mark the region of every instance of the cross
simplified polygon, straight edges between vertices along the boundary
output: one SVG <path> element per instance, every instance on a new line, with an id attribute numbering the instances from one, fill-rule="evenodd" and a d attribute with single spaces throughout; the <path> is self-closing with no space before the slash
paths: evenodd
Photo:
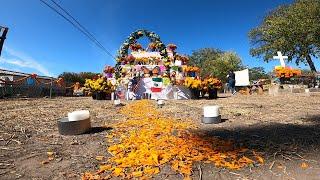
<path id="1" fill-rule="evenodd" d="M 285 61 L 283 60 L 288 59 L 288 56 L 282 56 L 282 55 L 281 51 L 277 51 L 277 55 L 279 56 L 273 56 L 273 59 L 279 59 L 282 67 L 285 67 Z"/>

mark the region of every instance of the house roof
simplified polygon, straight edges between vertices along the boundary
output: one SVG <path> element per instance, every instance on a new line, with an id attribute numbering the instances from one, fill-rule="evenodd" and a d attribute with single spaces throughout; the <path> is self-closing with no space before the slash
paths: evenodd
<path id="1" fill-rule="evenodd" d="M 25 76 L 29 76 L 32 74 L 20 72 L 8 70 L 2 69 L 0 69 L 0 75 L 9 75 L 22 76 L 27 77 Z M 51 77 L 47 76 L 39 76 L 38 74 L 37 78 L 49 80 L 51 80 L 51 79 L 55 80 L 56 78 Z"/>

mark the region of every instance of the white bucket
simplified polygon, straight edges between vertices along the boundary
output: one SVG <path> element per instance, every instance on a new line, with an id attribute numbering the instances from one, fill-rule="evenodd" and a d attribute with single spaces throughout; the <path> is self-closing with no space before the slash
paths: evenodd
<path id="1" fill-rule="evenodd" d="M 212 105 L 214 106 L 204 106 L 203 109 L 203 116 L 206 117 L 218 117 L 220 115 L 219 110 L 220 107 L 216 105 Z"/>

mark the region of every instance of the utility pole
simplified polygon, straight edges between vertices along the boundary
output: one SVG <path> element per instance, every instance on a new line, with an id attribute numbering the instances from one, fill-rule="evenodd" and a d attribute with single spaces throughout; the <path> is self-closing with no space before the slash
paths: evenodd
<path id="1" fill-rule="evenodd" d="M 9 28 L 0 26 L 0 33 L 2 33 L 2 35 L 0 37 L 0 57 L 1 55 L 2 49 L 4 42 L 5 41 L 8 30 L 8 29 Z"/>

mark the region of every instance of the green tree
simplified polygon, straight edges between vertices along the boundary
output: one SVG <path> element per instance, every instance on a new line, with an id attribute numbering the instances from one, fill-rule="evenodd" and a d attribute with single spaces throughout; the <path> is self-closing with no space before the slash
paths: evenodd
<path id="1" fill-rule="evenodd" d="M 302 69 L 301 72 L 302 70 L 302 75 L 309 76 L 313 76 L 316 74 L 308 69 Z"/>
<path id="2" fill-rule="evenodd" d="M 220 50 L 215 48 L 204 48 L 197 50 L 192 52 L 192 53 L 189 57 L 190 61 L 189 62 L 190 65 L 194 65 L 200 68 L 201 68 L 201 73 L 202 77 L 204 75 L 210 74 L 210 69 L 205 65 L 209 63 L 208 62 L 216 60 L 216 59 L 224 52 Z"/>
<path id="3" fill-rule="evenodd" d="M 241 59 L 236 53 L 232 52 L 226 52 L 221 54 L 213 61 L 208 61 L 205 63 L 209 73 L 205 75 L 211 75 L 218 78 L 224 82 L 228 81 L 227 80 L 227 75 L 231 70 L 233 71 L 237 71 L 243 69 L 243 65 L 242 64 Z"/>
<path id="4" fill-rule="evenodd" d="M 252 67 L 254 68 L 249 68 L 249 77 L 251 81 L 255 81 L 261 79 L 268 79 L 269 77 L 269 76 L 265 71 L 263 67 Z"/>
<path id="5" fill-rule="evenodd" d="M 76 73 L 74 72 L 64 72 L 58 76 L 59 78 L 62 77 L 66 83 L 67 86 L 70 86 L 77 82 L 81 83 L 79 84 L 83 84 L 85 83 L 85 79 L 91 79 L 99 73 L 85 72 Z"/>
<path id="6" fill-rule="evenodd" d="M 79 74 L 80 78 L 84 80 L 85 82 L 85 79 L 92 79 L 93 77 L 98 75 L 98 73 L 88 72 L 80 72 Z"/>
<path id="7" fill-rule="evenodd" d="M 190 59 L 190 64 L 193 65 L 200 67 L 201 71 L 201 76 L 203 77 L 211 75 L 218 78 L 224 82 L 226 81 L 226 77 L 229 71 L 231 70 L 235 71 L 239 70 L 243 68 L 240 57 L 235 53 L 233 52 L 224 52 L 218 49 L 210 48 L 204 48 L 193 52 L 189 57 Z"/>
<path id="8" fill-rule="evenodd" d="M 277 51 L 281 51 L 288 56 L 288 61 L 292 62 L 294 59 L 296 64 L 302 63 L 309 64 L 311 71 L 315 72 L 316 68 L 312 59 L 313 58 L 320 58 L 320 0 L 296 0 L 293 4 L 279 7 L 268 14 L 264 19 L 262 23 L 259 27 L 253 29 L 249 32 L 249 36 L 252 46 L 250 53 L 252 56 L 261 57 L 268 62 L 275 55 Z"/>

